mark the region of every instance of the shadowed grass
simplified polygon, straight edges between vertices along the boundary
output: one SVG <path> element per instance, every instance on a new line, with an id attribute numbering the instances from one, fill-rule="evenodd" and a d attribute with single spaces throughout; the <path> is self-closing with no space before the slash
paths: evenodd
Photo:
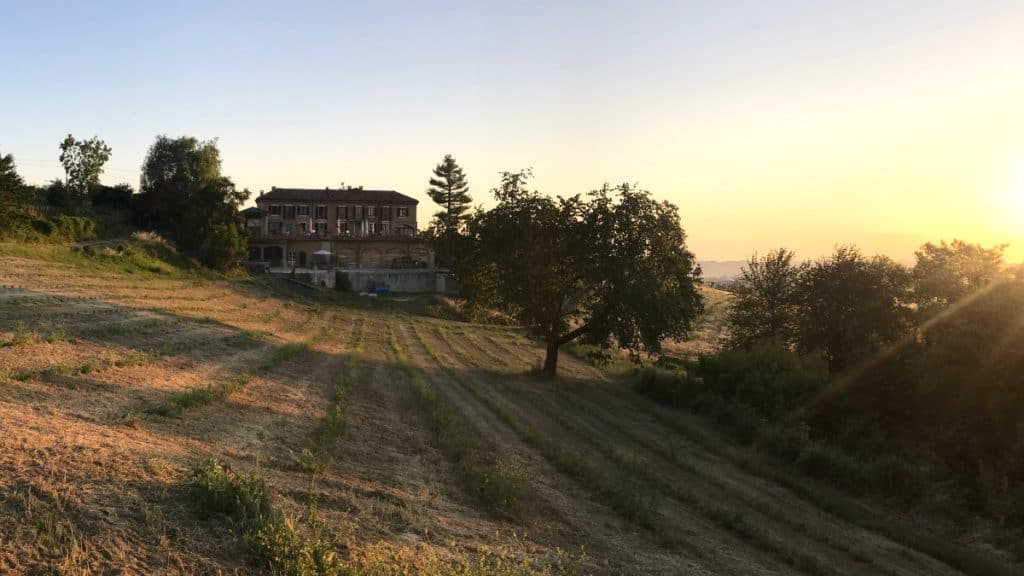
<path id="1" fill-rule="evenodd" d="M 623 482 L 621 478 L 613 478 L 603 472 L 592 462 L 564 448 L 554 440 L 538 432 L 521 420 L 507 403 L 483 391 L 462 373 L 449 368 L 422 336 L 415 324 L 412 331 L 420 343 L 437 365 L 442 366 L 455 382 L 481 402 L 515 432 L 522 440 L 536 449 L 559 470 L 599 494 L 602 500 L 610 505 L 613 510 L 628 521 L 653 531 L 663 543 L 675 545 L 682 543 L 658 517 L 654 500 L 644 487 L 632 482 Z"/>
<path id="2" fill-rule="evenodd" d="M 490 511 L 507 516 L 519 516 L 523 511 L 523 504 L 527 497 L 524 471 L 513 462 L 493 457 L 498 452 L 495 446 L 486 445 L 469 420 L 442 395 L 426 381 L 422 374 L 409 362 L 392 329 L 388 326 L 388 342 L 397 362 L 410 380 L 421 408 L 427 415 L 436 438 L 445 456 L 455 463 L 467 486 Z"/>

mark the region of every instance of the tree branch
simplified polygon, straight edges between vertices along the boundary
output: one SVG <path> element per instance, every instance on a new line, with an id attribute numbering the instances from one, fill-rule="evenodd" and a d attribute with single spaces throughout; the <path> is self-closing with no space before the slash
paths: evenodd
<path id="1" fill-rule="evenodd" d="M 590 327 L 587 323 L 577 328 L 558 338 L 558 345 L 560 346 L 572 341 L 590 330 Z"/>

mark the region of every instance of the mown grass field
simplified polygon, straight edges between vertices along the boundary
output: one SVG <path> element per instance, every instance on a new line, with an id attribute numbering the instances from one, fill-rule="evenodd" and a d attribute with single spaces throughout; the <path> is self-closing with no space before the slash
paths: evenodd
<path id="1" fill-rule="evenodd" d="M 686 414 L 648 402 L 622 380 L 570 355 L 563 355 L 557 382 L 535 377 L 543 349 L 517 329 L 433 318 L 429 299 L 341 297 L 311 301 L 270 283 L 82 266 L 74 258 L 41 260 L 0 248 L 0 574 L 249 574 L 271 572 L 365 574 L 921 574 L 1000 573 L 1004 569 L 979 551 L 965 549 L 965 563 L 951 562 L 921 543 L 943 541 L 941 526 L 902 528 L 884 514 L 792 480 L 731 445 Z"/>

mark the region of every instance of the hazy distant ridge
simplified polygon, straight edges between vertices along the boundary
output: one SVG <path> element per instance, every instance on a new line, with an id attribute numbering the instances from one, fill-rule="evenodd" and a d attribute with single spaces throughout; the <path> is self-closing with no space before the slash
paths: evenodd
<path id="1" fill-rule="evenodd" d="M 745 260 L 721 261 L 716 261 L 711 260 L 707 261 L 698 261 L 703 273 L 703 278 L 708 279 L 713 279 L 734 278 L 740 274 L 742 268 L 745 264 Z"/>

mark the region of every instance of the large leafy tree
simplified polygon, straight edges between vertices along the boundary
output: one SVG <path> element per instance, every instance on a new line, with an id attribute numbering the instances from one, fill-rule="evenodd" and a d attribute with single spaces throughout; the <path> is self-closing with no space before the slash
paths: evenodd
<path id="1" fill-rule="evenodd" d="M 66 174 L 66 187 L 70 201 L 70 206 L 79 210 L 84 209 L 91 190 L 99 184 L 99 178 L 102 173 L 104 164 L 108 161 L 112 150 L 106 143 L 95 137 L 88 140 L 76 140 L 70 133 L 60 145 L 61 152 L 60 159 Z"/>
<path id="2" fill-rule="evenodd" d="M 801 267 L 793 263 L 794 252 L 784 249 L 778 249 L 761 256 L 755 254 L 749 259 L 733 286 L 734 297 L 731 302 L 728 317 L 731 333 L 731 340 L 734 345 L 745 346 L 764 341 L 773 341 L 786 344 L 792 340 L 797 314 L 796 293 Z"/>
<path id="3" fill-rule="evenodd" d="M 548 375 L 555 375 L 560 347 L 579 338 L 606 348 L 614 344 L 628 350 L 635 360 L 645 353 L 660 353 L 662 338 L 684 338 L 703 305 L 698 289 L 700 270 L 686 245 L 676 206 L 654 200 L 649 193 L 627 185 L 601 188 L 587 197 L 551 198 L 527 189 L 528 172 L 503 173 L 501 185 L 493 191 L 498 204 L 490 211 L 479 211 L 469 220 L 466 255 L 455 266 L 466 295 L 473 301 L 503 309 L 547 343 L 543 370 Z"/>
<path id="4" fill-rule="evenodd" d="M 843 371 L 899 339 L 908 329 L 906 304 L 909 296 L 910 277 L 907 270 L 887 257 L 879 256 L 867 259 L 854 246 L 841 246 L 829 257 L 812 263 L 801 273 L 796 290 L 796 300 L 800 310 L 796 328 L 796 345 L 805 352 L 819 351 L 823 353 L 832 373 Z"/>
<path id="5" fill-rule="evenodd" d="M 914 292 L 914 299 L 923 313 L 930 315 L 941 310 L 964 297 L 983 288 L 999 277 L 1003 270 L 1003 261 L 1006 245 L 998 245 L 987 249 L 978 244 L 970 244 L 960 240 L 954 240 L 950 245 L 943 241 L 939 244 L 927 243 L 915 252 L 916 263 L 912 271 Z"/>
<path id="6" fill-rule="evenodd" d="M 142 168 L 139 198 L 135 199 L 133 207 L 138 221 L 171 236 L 182 250 L 196 256 L 206 265 L 221 269 L 229 267 L 245 256 L 245 242 L 244 221 L 237 210 L 249 195 L 249 190 L 238 191 L 230 179 L 222 175 L 220 154 L 215 141 L 200 141 L 191 137 L 171 138 L 159 135 L 149 150 Z"/>

